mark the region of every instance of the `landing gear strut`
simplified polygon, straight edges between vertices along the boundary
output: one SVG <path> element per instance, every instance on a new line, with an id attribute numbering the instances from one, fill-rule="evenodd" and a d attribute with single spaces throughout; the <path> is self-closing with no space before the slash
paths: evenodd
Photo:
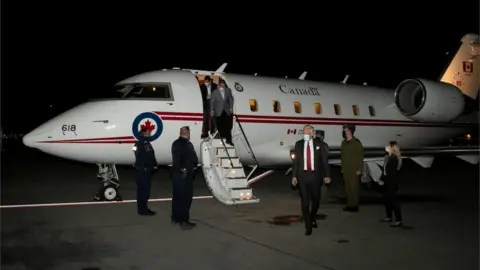
<path id="1" fill-rule="evenodd" d="M 119 194 L 118 189 L 120 185 L 119 180 L 118 174 L 116 169 L 115 164 L 97 164 L 98 168 L 97 179 L 101 181 L 100 187 L 94 199 L 96 201 L 123 201 Z"/>

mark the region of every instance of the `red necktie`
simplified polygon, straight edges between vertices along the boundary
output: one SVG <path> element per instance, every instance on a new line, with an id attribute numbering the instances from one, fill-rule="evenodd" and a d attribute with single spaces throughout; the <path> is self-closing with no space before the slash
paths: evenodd
<path id="1" fill-rule="evenodd" d="M 307 143 L 307 159 L 306 157 L 307 163 L 307 171 L 310 172 L 312 171 L 311 164 L 311 151 L 309 143 Z"/>

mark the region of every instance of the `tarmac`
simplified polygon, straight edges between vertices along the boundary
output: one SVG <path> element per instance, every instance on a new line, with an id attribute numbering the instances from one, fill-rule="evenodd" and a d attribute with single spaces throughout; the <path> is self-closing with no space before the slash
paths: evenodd
<path id="1" fill-rule="evenodd" d="M 285 171 L 279 171 L 252 185 L 254 193 L 262 200 L 258 205 L 225 206 L 211 198 L 201 173 L 195 179 L 195 195 L 191 210 L 192 220 L 198 224 L 193 230 L 185 231 L 170 223 L 171 185 L 168 170 L 162 170 L 154 176 L 151 198 L 163 200 L 149 203 L 152 210 L 158 211 L 154 217 L 137 215 L 135 201 L 136 190 L 133 167 L 118 167 L 121 183 L 120 193 L 126 202 L 111 204 L 93 204 L 92 198 L 99 187 L 96 178 L 96 166 L 64 160 L 18 145 L 8 147 L 1 157 L 1 269 L 102 269 L 149 269 L 209 269 L 273 269 L 277 270 L 290 269 L 308 270 L 313 269 L 347 270 L 354 269 L 409 269 L 450 269 L 474 270 L 479 268 L 478 165 L 472 165 L 456 158 L 444 158 L 435 160 L 431 169 L 424 169 L 410 160 L 404 160 L 400 190 L 405 228 L 392 228 L 378 221 L 385 216 L 381 195 L 374 191 L 362 189 L 360 213 L 343 213 L 344 201 L 343 185 L 338 168 L 333 167 L 332 186 L 322 189 L 322 202 L 319 213 L 319 225 L 312 235 L 306 237 L 300 217 L 300 203 L 298 192 L 290 188 L 290 176 L 285 176 Z M 82 205 L 61 205 L 73 202 L 86 202 Z"/>

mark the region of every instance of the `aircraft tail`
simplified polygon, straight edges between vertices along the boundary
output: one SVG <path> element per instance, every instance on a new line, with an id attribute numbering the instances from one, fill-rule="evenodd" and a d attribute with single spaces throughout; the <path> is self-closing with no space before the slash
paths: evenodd
<path id="1" fill-rule="evenodd" d="M 440 81 L 452 84 L 459 88 L 463 93 L 473 99 L 477 99 L 478 94 L 480 87 L 480 71 L 479 60 L 480 56 L 479 35 L 473 34 L 466 34 L 461 40 L 462 44 L 448 67 L 441 77 Z"/>

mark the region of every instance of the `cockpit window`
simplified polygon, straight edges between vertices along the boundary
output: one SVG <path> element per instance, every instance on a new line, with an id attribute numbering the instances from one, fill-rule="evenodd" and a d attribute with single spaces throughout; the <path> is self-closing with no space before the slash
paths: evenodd
<path id="1" fill-rule="evenodd" d="M 170 86 L 169 84 L 146 84 L 144 85 L 139 84 L 135 85 L 125 85 L 123 89 L 124 89 L 125 93 L 123 98 L 137 98 L 164 99 L 172 100 L 173 98 Z"/>

